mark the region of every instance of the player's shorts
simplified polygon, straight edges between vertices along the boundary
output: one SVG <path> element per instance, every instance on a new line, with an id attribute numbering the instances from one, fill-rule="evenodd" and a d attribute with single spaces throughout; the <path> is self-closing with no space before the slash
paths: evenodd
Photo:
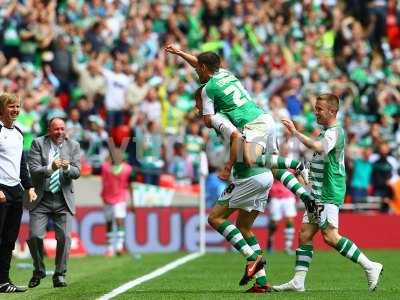
<path id="1" fill-rule="evenodd" d="M 119 202 L 115 204 L 106 204 L 104 207 L 104 215 L 107 222 L 113 221 L 113 220 L 117 218 L 119 219 L 123 219 L 126 217 L 127 213 L 127 202 L 123 201 L 125 202 Z"/>
<path id="2" fill-rule="evenodd" d="M 264 149 L 265 153 L 278 153 L 277 138 L 275 122 L 273 118 L 270 114 L 262 114 L 253 121 L 245 125 L 243 129 L 243 133 L 242 133 L 245 138 L 247 142 L 255 143 L 261 145 Z"/>
<path id="3" fill-rule="evenodd" d="M 271 200 L 269 204 L 270 216 L 273 221 L 278 221 L 282 219 L 283 217 L 287 218 L 291 218 L 296 216 L 297 215 L 296 210 L 296 199 L 293 197 L 289 197 L 285 198 L 271 198 Z"/>
<path id="4" fill-rule="evenodd" d="M 325 203 L 319 203 L 318 205 L 318 209 L 320 217 L 319 223 L 315 220 L 310 221 L 306 211 L 305 214 L 304 212 L 302 223 L 317 224 L 321 229 L 325 229 L 330 225 L 338 229 L 339 223 L 339 208 L 337 205 Z"/>
<path id="5" fill-rule="evenodd" d="M 272 172 L 268 170 L 268 171 L 248 178 L 236 179 L 230 184 L 228 186 L 217 201 L 217 204 L 226 205 L 230 208 L 238 208 L 250 212 L 254 210 L 264 212 L 267 204 L 268 195 L 273 182 Z"/>

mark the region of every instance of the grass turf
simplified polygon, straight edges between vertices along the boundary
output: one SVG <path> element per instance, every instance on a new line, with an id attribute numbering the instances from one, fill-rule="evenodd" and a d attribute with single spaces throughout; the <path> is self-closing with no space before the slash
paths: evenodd
<path id="1" fill-rule="evenodd" d="M 208 253 L 204 256 L 199 258 L 150 281 L 144 283 L 120 295 L 116 299 L 236 299 L 260 297 L 268 297 L 268 299 L 316 299 L 320 300 L 327 299 L 359 300 L 378 299 L 399 299 L 400 289 L 397 281 L 400 276 L 400 269 L 398 265 L 398 251 L 382 251 L 367 251 L 366 253 L 371 259 L 382 262 L 384 266 L 384 274 L 376 292 L 372 293 L 368 292 L 366 278 L 362 269 L 357 265 L 333 251 L 327 252 L 316 252 L 307 279 L 307 293 L 270 293 L 266 295 L 243 294 L 244 288 L 239 286 L 238 282 L 244 269 L 244 259 L 237 253 Z M 146 254 L 140 259 L 134 259 L 128 255 L 116 258 L 93 257 L 70 259 L 69 268 L 67 279 L 68 287 L 63 289 L 52 289 L 51 277 L 44 278 L 41 285 L 23 294 L 0 295 L 0 299 L 95 299 L 126 282 L 143 275 L 184 255 L 182 252 L 171 254 Z M 271 284 L 280 284 L 291 278 L 293 272 L 294 258 L 281 253 L 275 253 L 267 256 L 267 274 Z M 26 269 L 16 269 L 14 264 L 22 261 L 13 261 L 12 277 L 15 283 L 26 285 L 30 278 L 32 270 Z M 47 260 L 46 264 L 49 268 L 55 263 L 51 260 Z"/>

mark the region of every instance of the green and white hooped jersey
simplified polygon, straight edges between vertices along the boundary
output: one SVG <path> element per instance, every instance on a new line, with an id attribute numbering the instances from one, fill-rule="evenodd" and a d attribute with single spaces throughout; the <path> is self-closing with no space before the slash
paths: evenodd
<path id="1" fill-rule="evenodd" d="M 345 151 L 345 134 L 343 128 L 339 127 L 336 125 L 323 130 L 318 138 L 322 142 L 324 151 L 320 153 L 315 152 L 311 161 L 310 170 L 311 194 L 317 202 L 334 204 L 340 206 L 343 204 L 346 188 L 346 176 L 344 159 Z"/>
<path id="2" fill-rule="evenodd" d="M 219 69 L 219 71 L 214 74 L 204 86 L 202 90 L 203 115 L 212 115 L 218 112 L 223 114 L 228 117 L 232 124 L 240 130 L 248 123 L 254 120 L 264 112 L 262 111 L 251 98 L 248 92 L 244 88 L 238 79 L 230 72 L 224 69 Z"/>

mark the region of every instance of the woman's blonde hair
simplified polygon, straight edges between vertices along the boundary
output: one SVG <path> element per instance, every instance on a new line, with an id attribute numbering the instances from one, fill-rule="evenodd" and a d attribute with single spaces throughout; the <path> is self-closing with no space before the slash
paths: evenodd
<path id="1" fill-rule="evenodd" d="M 0 95 L 0 115 L 2 115 L 3 114 L 6 107 L 11 103 L 15 103 L 19 102 L 19 98 L 16 94 L 8 93 L 4 93 Z"/>

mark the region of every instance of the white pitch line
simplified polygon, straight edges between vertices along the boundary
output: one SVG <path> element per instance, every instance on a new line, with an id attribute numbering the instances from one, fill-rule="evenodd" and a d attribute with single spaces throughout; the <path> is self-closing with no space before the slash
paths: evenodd
<path id="1" fill-rule="evenodd" d="M 109 293 L 108 293 L 96 299 L 98 300 L 108 300 L 113 298 L 125 292 L 130 289 L 147 281 L 160 276 L 182 265 L 203 255 L 204 255 L 204 252 L 196 252 L 198 253 L 193 253 L 185 256 L 174 261 L 143 276 L 128 282 L 113 290 Z"/>

